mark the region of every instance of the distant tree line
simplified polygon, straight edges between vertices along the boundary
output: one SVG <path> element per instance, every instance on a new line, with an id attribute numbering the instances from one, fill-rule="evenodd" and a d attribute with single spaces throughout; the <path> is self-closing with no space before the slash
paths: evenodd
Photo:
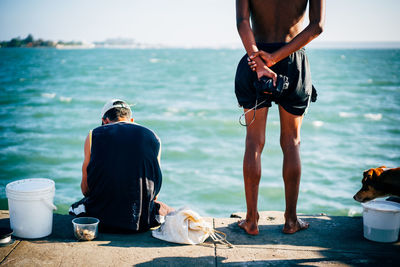
<path id="1" fill-rule="evenodd" d="M 56 42 L 48 40 L 39 39 L 35 40 L 31 33 L 25 39 L 21 39 L 20 37 L 13 38 L 9 41 L 0 41 L 0 46 L 1 48 L 12 47 L 55 47 L 58 45 L 82 45 L 82 43 L 80 42 L 66 42 L 60 41 Z"/>

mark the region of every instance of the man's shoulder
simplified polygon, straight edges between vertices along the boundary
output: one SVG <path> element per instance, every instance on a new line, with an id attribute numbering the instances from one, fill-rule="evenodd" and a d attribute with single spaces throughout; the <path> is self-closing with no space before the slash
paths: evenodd
<path id="1" fill-rule="evenodd" d="M 137 123 L 128 123 L 137 130 L 139 130 L 143 132 L 144 134 L 157 139 L 159 142 L 160 140 L 160 139 L 155 132 L 151 129 L 145 126 L 141 125 Z"/>
<path id="2" fill-rule="evenodd" d="M 94 134 L 108 132 L 110 132 L 106 130 L 111 130 L 111 129 L 116 128 L 123 127 L 121 128 L 129 129 L 134 132 L 139 132 L 143 136 L 147 136 L 150 138 L 154 138 L 160 141 L 160 139 L 154 131 L 147 127 L 139 124 L 138 123 L 122 122 L 124 123 L 119 123 L 103 125 L 97 127 L 92 130 Z M 116 133 L 115 131 L 111 131 L 111 132 Z"/>

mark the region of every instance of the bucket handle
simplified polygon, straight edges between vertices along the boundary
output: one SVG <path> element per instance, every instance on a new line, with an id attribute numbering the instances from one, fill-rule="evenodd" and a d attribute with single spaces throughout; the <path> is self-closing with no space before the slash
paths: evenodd
<path id="1" fill-rule="evenodd" d="M 41 201 L 45 203 L 51 210 L 57 210 L 57 208 L 52 202 L 47 199 L 43 198 L 41 198 Z"/>

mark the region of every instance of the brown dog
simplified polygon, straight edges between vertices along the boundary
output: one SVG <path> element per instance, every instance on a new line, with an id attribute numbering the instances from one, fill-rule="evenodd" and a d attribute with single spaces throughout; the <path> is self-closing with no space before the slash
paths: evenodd
<path id="1" fill-rule="evenodd" d="M 400 168 L 387 168 L 384 166 L 379 167 L 371 169 L 364 171 L 363 175 L 362 184 L 362 188 L 355 194 L 353 198 L 357 201 L 361 202 L 365 202 L 374 199 L 378 197 L 391 196 L 400 196 Z"/>

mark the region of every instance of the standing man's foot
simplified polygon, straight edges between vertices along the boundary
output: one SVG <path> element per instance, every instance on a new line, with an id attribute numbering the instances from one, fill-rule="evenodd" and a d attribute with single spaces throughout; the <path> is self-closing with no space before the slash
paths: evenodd
<path id="1" fill-rule="evenodd" d="M 246 231 L 247 234 L 252 235 L 258 235 L 259 233 L 258 225 L 257 223 L 253 223 L 246 221 L 248 220 L 243 219 L 243 220 L 238 221 L 238 226 Z"/>
<path id="2" fill-rule="evenodd" d="M 306 222 L 301 220 L 301 219 L 298 218 L 294 221 L 292 221 L 286 220 L 283 230 L 283 233 L 288 234 L 292 234 L 301 230 L 303 230 L 309 228 L 309 223 Z"/>
<path id="3" fill-rule="evenodd" d="M 258 211 L 256 214 L 256 220 L 253 224 L 250 219 L 247 218 L 252 218 L 247 216 L 246 214 L 246 219 L 245 219 L 238 221 L 238 226 L 246 231 L 246 233 L 250 234 L 251 235 L 258 235 L 259 233 L 258 222 L 260 217 Z"/>

